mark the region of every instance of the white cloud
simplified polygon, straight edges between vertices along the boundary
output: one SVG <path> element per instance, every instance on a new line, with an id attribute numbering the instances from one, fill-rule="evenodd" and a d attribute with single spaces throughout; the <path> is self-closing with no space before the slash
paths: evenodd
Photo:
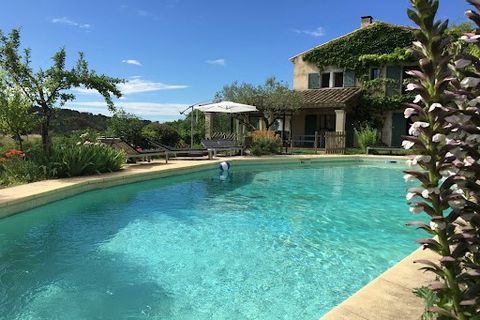
<path id="1" fill-rule="evenodd" d="M 179 85 L 167 84 L 159 82 L 155 82 L 147 80 L 145 80 L 138 76 L 134 76 L 136 77 L 132 77 L 125 83 L 118 84 L 117 87 L 122 93 L 124 95 L 155 91 L 168 90 L 184 89 L 189 87 L 186 85 Z M 73 90 L 82 94 L 98 94 L 95 90 L 91 89 L 83 88 L 77 88 Z"/>
<path id="2" fill-rule="evenodd" d="M 159 82 L 154 82 L 146 80 L 139 78 L 133 78 L 125 83 L 117 85 L 124 95 L 145 92 L 164 90 L 171 90 L 189 88 L 185 85 L 178 85 L 166 84 Z"/>
<path id="3" fill-rule="evenodd" d="M 91 27 L 91 25 L 89 24 L 85 24 L 79 23 L 70 19 L 66 17 L 62 17 L 58 18 L 53 18 L 51 21 L 51 23 L 68 25 L 71 26 L 77 27 L 83 29 L 90 29 Z"/>
<path id="4" fill-rule="evenodd" d="M 300 34 L 304 34 L 309 35 L 315 37 L 321 37 L 325 35 L 325 29 L 322 27 L 318 27 L 315 29 L 311 30 L 307 30 L 293 29 L 294 32 Z"/>
<path id="5" fill-rule="evenodd" d="M 205 62 L 208 64 L 223 66 L 226 66 L 226 60 L 224 59 L 217 59 L 213 60 L 206 60 Z"/>
<path id="6" fill-rule="evenodd" d="M 122 60 L 123 63 L 134 65 L 141 66 L 143 65 L 137 60 L 135 59 L 125 59 L 127 60 Z"/>
<path id="7" fill-rule="evenodd" d="M 181 117 L 180 112 L 190 105 L 186 104 L 174 103 L 162 103 L 140 102 L 132 102 L 116 101 L 115 106 L 124 110 L 127 112 L 132 113 L 146 119 L 177 119 Z M 68 103 L 65 108 L 94 113 L 99 113 L 107 115 L 111 115 L 104 101 L 95 101 L 81 102 L 76 101 Z"/>

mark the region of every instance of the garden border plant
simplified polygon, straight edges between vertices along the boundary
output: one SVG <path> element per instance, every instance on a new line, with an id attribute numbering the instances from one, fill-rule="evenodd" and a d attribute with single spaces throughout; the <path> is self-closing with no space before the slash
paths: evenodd
<path id="1" fill-rule="evenodd" d="M 469 54 L 461 54 L 454 58 L 448 50 L 451 40 L 446 34 L 449 21 L 434 21 L 439 5 L 439 0 L 410 0 L 413 6 L 408 12 L 409 18 L 421 28 L 414 33 L 417 39 L 414 43 L 415 53 L 418 58 L 421 71 L 410 71 L 413 78 L 407 89 L 416 94 L 415 101 L 406 107 L 405 116 L 414 121 L 403 144 L 406 149 L 412 149 L 418 154 L 409 160 L 409 164 L 419 166 L 406 171 L 405 180 L 419 180 L 422 186 L 410 188 L 407 195 L 413 213 L 418 214 L 424 212 L 429 216 L 430 222 L 418 221 L 409 224 L 416 225 L 430 234 L 431 238 L 419 239 L 418 243 L 438 254 L 437 261 L 421 260 L 415 262 L 424 265 L 423 270 L 434 272 L 436 279 L 429 287 L 433 295 L 424 318 L 442 319 L 473 320 L 480 320 L 480 141 L 480 60 Z M 470 33 L 462 37 L 463 42 L 479 44 L 480 34 Z M 466 15 L 480 26 L 480 15 L 470 10 Z M 480 0 L 467 0 L 479 10 Z"/>

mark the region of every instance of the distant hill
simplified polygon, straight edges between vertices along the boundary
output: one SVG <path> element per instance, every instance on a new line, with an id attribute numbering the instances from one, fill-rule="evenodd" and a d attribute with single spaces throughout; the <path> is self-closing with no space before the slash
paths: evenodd
<path id="1" fill-rule="evenodd" d="M 99 131 L 105 131 L 107 128 L 107 122 L 110 117 L 104 115 L 98 114 L 94 114 L 86 112 L 80 112 L 75 110 L 65 109 L 57 109 L 51 123 L 51 130 L 56 133 L 68 133 L 73 131 L 89 129 L 93 129 Z"/>
<path id="2" fill-rule="evenodd" d="M 55 133 L 65 134 L 73 131 L 89 129 L 93 129 L 97 131 L 102 132 L 107 129 L 107 124 L 109 117 L 104 115 L 98 114 L 94 114 L 86 112 L 80 112 L 75 110 L 65 109 L 55 109 L 55 113 L 51 120 L 51 125 L 50 130 Z M 34 128 L 33 133 L 40 133 L 40 126 Z"/>
<path id="3" fill-rule="evenodd" d="M 51 132 L 61 134 L 67 134 L 76 131 L 91 129 L 101 132 L 107 131 L 108 121 L 111 117 L 100 114 L 95 114 L 68 109 L 55 109 L 55 113 L 51 120 L 51 126 L 50 128 Z M 40 127 L 33 129 L 33 133 L 40 134 Z M 146 125 L 152 122 L 149 120 L 141 120 Z"/>

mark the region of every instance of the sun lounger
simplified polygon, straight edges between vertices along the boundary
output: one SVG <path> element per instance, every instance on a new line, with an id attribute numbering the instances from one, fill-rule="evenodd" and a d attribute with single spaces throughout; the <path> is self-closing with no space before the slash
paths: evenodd
<path id="1" fill-rule="evenodd" d="M 148 143 L 156 148 L 167 150 L 170 155 L 174 155 L 176 158 L 177 156 L 184 157 L 191 157 L 208 156 L 209 159 L 212 159 L 213 151 L 210 151 L 206 149 L 183 148 L 179 148 L 166 145 L 154 140 L 148 139 L 147 141 Z"/>
<path id="2" fill-rule="evenodd" d="M 394 147 L 376 146 L 370 146 L 366 148 L 366 154 L 372 154 L 376 151 L 384 152 L 388 152 L 391 156 L 394 153 L 402 153 L 406 150 L 400 147 Z"/>
<path id="3" fill-rule="evenodd" d="M 164 149 L 149 149 L 145 150 L 136 148 L 132 145 L 126 141 L 120 138 L 114 138 L 102 137 L 98 139 L 101 143 L 103 143 L 117 149 L 125 151 L 127 155 L 127 159 L 135 159 L 133 160 L 140 159 L 150 162 L 152 157 L 159 156 L 165 156 L 165 162 L 168 163 L 169 154 L 168 150 Z"/>
<path id="4" fill-rule="evenodd" d="M 213 156 L 215 157 L 216 156 L 218 152 L 225 151 L 232 153 L 230 152 L 238 152 L 238 150 L 242 156 L 243 154 L 244 147 L 242 146 L 236 145 L 235 141 L 226 139 L 207 139 L 201 141 L 202 145 L 208 150 L 213 152 Z"/>

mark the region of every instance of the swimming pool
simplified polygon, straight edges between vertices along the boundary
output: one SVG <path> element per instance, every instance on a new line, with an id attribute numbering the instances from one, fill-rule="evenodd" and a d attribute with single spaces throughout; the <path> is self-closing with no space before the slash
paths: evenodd
<path id="1" fill-rule="evenodd" d="M 8 319 L 317 319 L 416 248 L 414 241 L 419 233 L 403 226 L 410 218 L 404 198 L 405 185 L 399 165 L 382 162 L 352 162 L 311 164 L 234 166 L 228 177 L 221 177 L 216 169 L 91 192 L 53 203 L 0 221 L 0 318 Z"/>

